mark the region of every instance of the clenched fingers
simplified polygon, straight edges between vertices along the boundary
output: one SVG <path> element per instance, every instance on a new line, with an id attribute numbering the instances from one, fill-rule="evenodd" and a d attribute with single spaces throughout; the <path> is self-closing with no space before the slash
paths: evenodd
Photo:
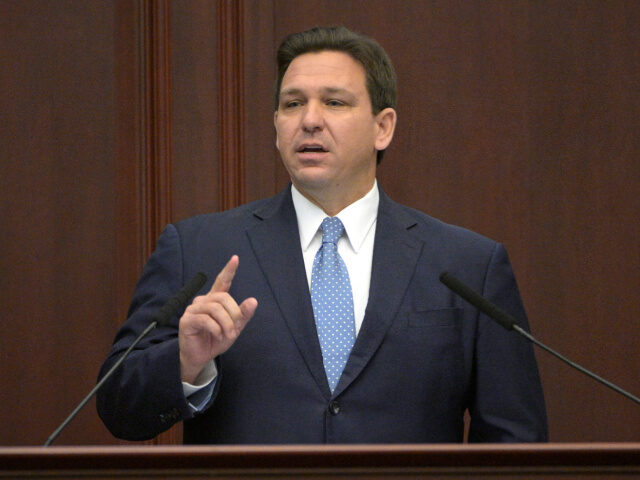
<path id="1" fill-rule="evenodd" d="M 244 319 L 242 310 L 233 298 L 226 292 L 211 292 L 204 296 L 197 297 L 191 305 L 186 309 L 185 313 L 196 315 L 202 314 L 206 315 L 215 322 L 219 324 L 224 332 L 228 334 L 232 330 L 236 329 L 236 325 L 242 325 Z"/>

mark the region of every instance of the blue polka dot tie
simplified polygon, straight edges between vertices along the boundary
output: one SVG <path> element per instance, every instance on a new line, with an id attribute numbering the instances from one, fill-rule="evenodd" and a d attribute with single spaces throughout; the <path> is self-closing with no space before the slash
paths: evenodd
<path id="1" fill-rule="evenodd" d="M 345 366 L 351 350 L 355 341 L 355 329 L 353 299 L 350 281 L 346 265 L 338 253 L 337 248 L 337 242 L 344 232 L 344 226 L 338 217 L 326 217 L 322 223 L 322 244 L 315 257 L 312 270 L 311 287 L 311 296 L 317 330 L 323 357 L 324 365 L 331 392 L 333 392 Z"/>

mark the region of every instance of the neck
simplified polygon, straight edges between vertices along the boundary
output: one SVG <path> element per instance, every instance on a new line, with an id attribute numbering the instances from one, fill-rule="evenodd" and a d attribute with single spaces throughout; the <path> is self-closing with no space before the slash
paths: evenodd
<path id="1" fill-rule="evenodd" d="M 294 183 L 297 190 L 306 198 L 311 202 L 319 207 L 329 216 L 333 217 L 350 205 L 364 197 L 373 187 L 375 178 L 364 188 L 350 190 L 345 192 L 322 188 L 316 191 L 308 189 Z"/>

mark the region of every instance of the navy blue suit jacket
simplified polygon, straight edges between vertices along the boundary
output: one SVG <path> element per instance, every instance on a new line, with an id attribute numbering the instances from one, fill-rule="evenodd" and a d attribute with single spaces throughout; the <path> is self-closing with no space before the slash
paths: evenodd
<path id="1" fill-rule="evenodd" d="M 198 216 L 165 228 L 136 288 L 128 319 L 117 335 L 101 376 L 149 322 L 155 310 L 200 270 L 210 277 L 204 293 L 232 254 L 239 254 L 240 266 L 229 293 L 239 302 L 252 295 L 259 301 L 257 312 L 233 346 L 216 360 L 220 372 L 213 397 L 202 413 L 193 414 L 185 400 L 180 380 L 177 329 L 179 314 L 168 327 L 155 329 L 98 393 L 98 411 L 113 435 L 131 440 L 151 438 L 183 419 L 185 443 L 391 443 L 462 442 L 465 409 L 471 414 L 469 441 L 482 442 L 544 441 L 547 437 L 545 408 L 537 369 L 531 345 L 494 323 L 448 290 L 437 278 L 447 270 L 528 325 L 505 249 L 500 244 L 462 228 L 451 226 L 394 202 L 381 192 L 375 239 L 369 302 L 363 323 L 345 370 L 332 396 L 328 387 L 316 331 L 290 187 L 277 196 L 221 213 Z"/>

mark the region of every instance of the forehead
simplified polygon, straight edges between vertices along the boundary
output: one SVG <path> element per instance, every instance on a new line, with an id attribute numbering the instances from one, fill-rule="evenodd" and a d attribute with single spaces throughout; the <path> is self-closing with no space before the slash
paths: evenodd
<path id="1" fill-rule="evenodd" d="M 357 93 L 366 92 L 366 74 L 362 65 L 346 53 L 335 51 L 322 51 L 302 54 L 293 59 L 283 77 L 281 87 L 281 92 L 290 89 L 317 88 L 346 88 Z"/>

